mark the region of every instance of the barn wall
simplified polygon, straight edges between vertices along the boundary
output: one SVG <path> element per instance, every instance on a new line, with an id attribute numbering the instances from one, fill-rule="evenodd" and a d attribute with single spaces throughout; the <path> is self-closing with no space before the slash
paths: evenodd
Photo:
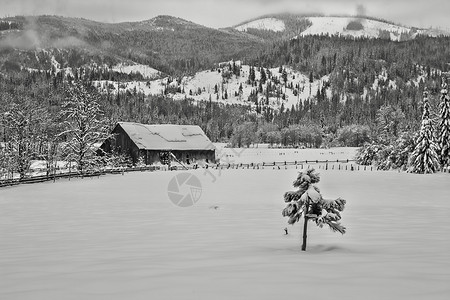
<path id="1" fill-rule="evenodd" d="M 189 164 L 198 162 L 205 163 L 203 162 L 215 163 L 215 151 L 213 150 L 173 150 L 171 151 L 182 163 L 187 164 L 187 160 L 189 157 Z M 164 150 L 158 151 L 160 150 L 148 150 L 141 153 L 143 157 L 146 164 L 151 164 L 160 162 L 160 153 Z"/>
<path id="2" fill-rule="evenodd" d="M 129 155 L 132 159 L 133 163 L 136 163 L 139 157 L 139 149 L 134 143 L 128 135 L 120 126 L 116 126 L 113 131 L 114 137 L 104 142 L 101 147 L 105 152 L 110 153 L 116 151 L 119 153 Z"/>
<path id="3" fill-rule="evenodd" d="M 215 151 L 213 150 L 193 150 L 179 151 L 175 150 L 171 152 L 178 158 L 176 159 L 178 159 L 184 163 L 188 163 L 187 162 L 188 157 L 190 163 L 201 162 L 215 163 Z"/>

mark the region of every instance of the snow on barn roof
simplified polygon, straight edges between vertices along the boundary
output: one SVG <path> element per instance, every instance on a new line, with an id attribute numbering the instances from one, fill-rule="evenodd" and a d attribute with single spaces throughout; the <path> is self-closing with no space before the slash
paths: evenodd
<path id="1" fill-rule="evenodd" d="M 152 150 L 215 150 L 215 147 L 200 127 L 196 125 L 175 125 L 171 124 L 151 125 L 129 122 L 120 122 L 118 123 L 129 136 L 139 149 Z"/>

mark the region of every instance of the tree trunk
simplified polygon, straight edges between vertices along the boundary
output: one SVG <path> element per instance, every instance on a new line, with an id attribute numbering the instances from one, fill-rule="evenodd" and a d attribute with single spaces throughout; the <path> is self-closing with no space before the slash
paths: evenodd
<path id="1" fill-rule="evenodd" d="M 307 239 L 307 230 L 308 218 L 306 215 L 308 214 L 309 206 L 309 199 L 308 199 L 305 205 L 304 219 L 303 234 L 303 241 L 301 250 L 304 251 L 306 251 Z"/>

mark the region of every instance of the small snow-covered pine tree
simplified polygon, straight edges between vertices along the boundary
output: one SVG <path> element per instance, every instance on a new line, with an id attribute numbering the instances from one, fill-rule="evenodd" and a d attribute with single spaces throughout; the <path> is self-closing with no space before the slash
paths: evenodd
<path id="1" fill-rule="evenodd" d="M 286 192 L 283 198 L 288 205 L 283 209 L 282 214 L 285 217 L 289 217 L 288 224 L 294 224 L 300 220 L 303 215 L 304 221 L 302 250 L 306 251 L 307 229 L 308 221 L 315 221 L 317 226 L 321 227 L 325 224 L 328 225 L 331 230 L 343 234 L 346 232 L 346 228 L 338 222 L 341 218 L 341 212 L 345 209 L 346 200 L 339 198 L 335 200 L 324 200 L 319 190 L 314 184 L 319 182 L 320 178 L 318 173 L 313 168 L 300 173 L 292 185 L 299 190 Z"/>
<path id="2" fill-rule="evenodd" d="M 421 128 L 419 134 L 414 150 L 410 158 L 410 166 L 408 170 L 409 172 L 422 174 L 427 173 L 432 173 L 436 172 L 440 169 L 440 165 L 438 153 L 438 147 L 434 141 L 432 120 L 430 118 L 430 105 L 428 101 L 428 93 L 427 91 L 424 92 L 423 107 L 423 111 Z"/>
<path id="3" fill-rule="evenodd" d="M 440 152 L 440 160 L 442 167 L 450 167 L 450 99 L 447 88 L 447 84 L 443 84 L 441 92 L 440 115 L 439 133 L 438 144 Z"/>

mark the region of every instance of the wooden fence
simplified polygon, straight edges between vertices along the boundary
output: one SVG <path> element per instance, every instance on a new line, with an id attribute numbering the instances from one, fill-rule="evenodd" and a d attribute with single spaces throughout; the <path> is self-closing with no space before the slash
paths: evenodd
<path id="1" fill-rule="evenodd" d="M 64 178 L 68 179 L 73 178 L 88 178 L 99 177 L 108 174 L 124 174 L 130 172 L 159 171 L 180 170 L 193 170 L 201 168 L 206 169 L 224 170 L 229 169 L 288 169 L 292 168 L 299 169 L 304 169 L 314 168 L 320 170 L 363 171 L 377 171 L 376 167 L 370 165 L 366 166 L 356 164 L 354 160 L 304 160 L 302 161 L 279 161 L 256 163 L 233 163 L 211 164 L 204 166 L 199 166 L 194 164 L 179 166 L 174 166 L 170 168 L 166 166 L 154 166 L 134 167 L 111 169 L 100 170 L 82 173 L 76 172 L 66 172 L 62 173 L 27 177 L 21 179 L 17 178 L 4 180 L 0 180 L 0 187 L 51 181 Z M 450 168 L 441 171 L 450 173 Z"/>
<path id="2" fill-rule="evenodd" d="M 44 182 L 51 181 L 55 181 L 58 179 L 66 178 L 70 180 L 72 178 L 88 178 L 99 177 L 103 175 L 110 174 L 122 174 L 130 172 L 134 172 L 141 171 L 139 172 L 148 171 L 155 171 L 160 169 L 156 166 L 146 166 L 144 167 L 132 167 L 128 168 L 106 169 L 80 173 L 78 172 L 67 172 L 55 174 L 43 175 L 35 176 L 31 176 L 20 179 L 21 178 L 8 179 L 0 180 L 0 187 L 17 185 L 20 184 L 28 184 Z"/>

